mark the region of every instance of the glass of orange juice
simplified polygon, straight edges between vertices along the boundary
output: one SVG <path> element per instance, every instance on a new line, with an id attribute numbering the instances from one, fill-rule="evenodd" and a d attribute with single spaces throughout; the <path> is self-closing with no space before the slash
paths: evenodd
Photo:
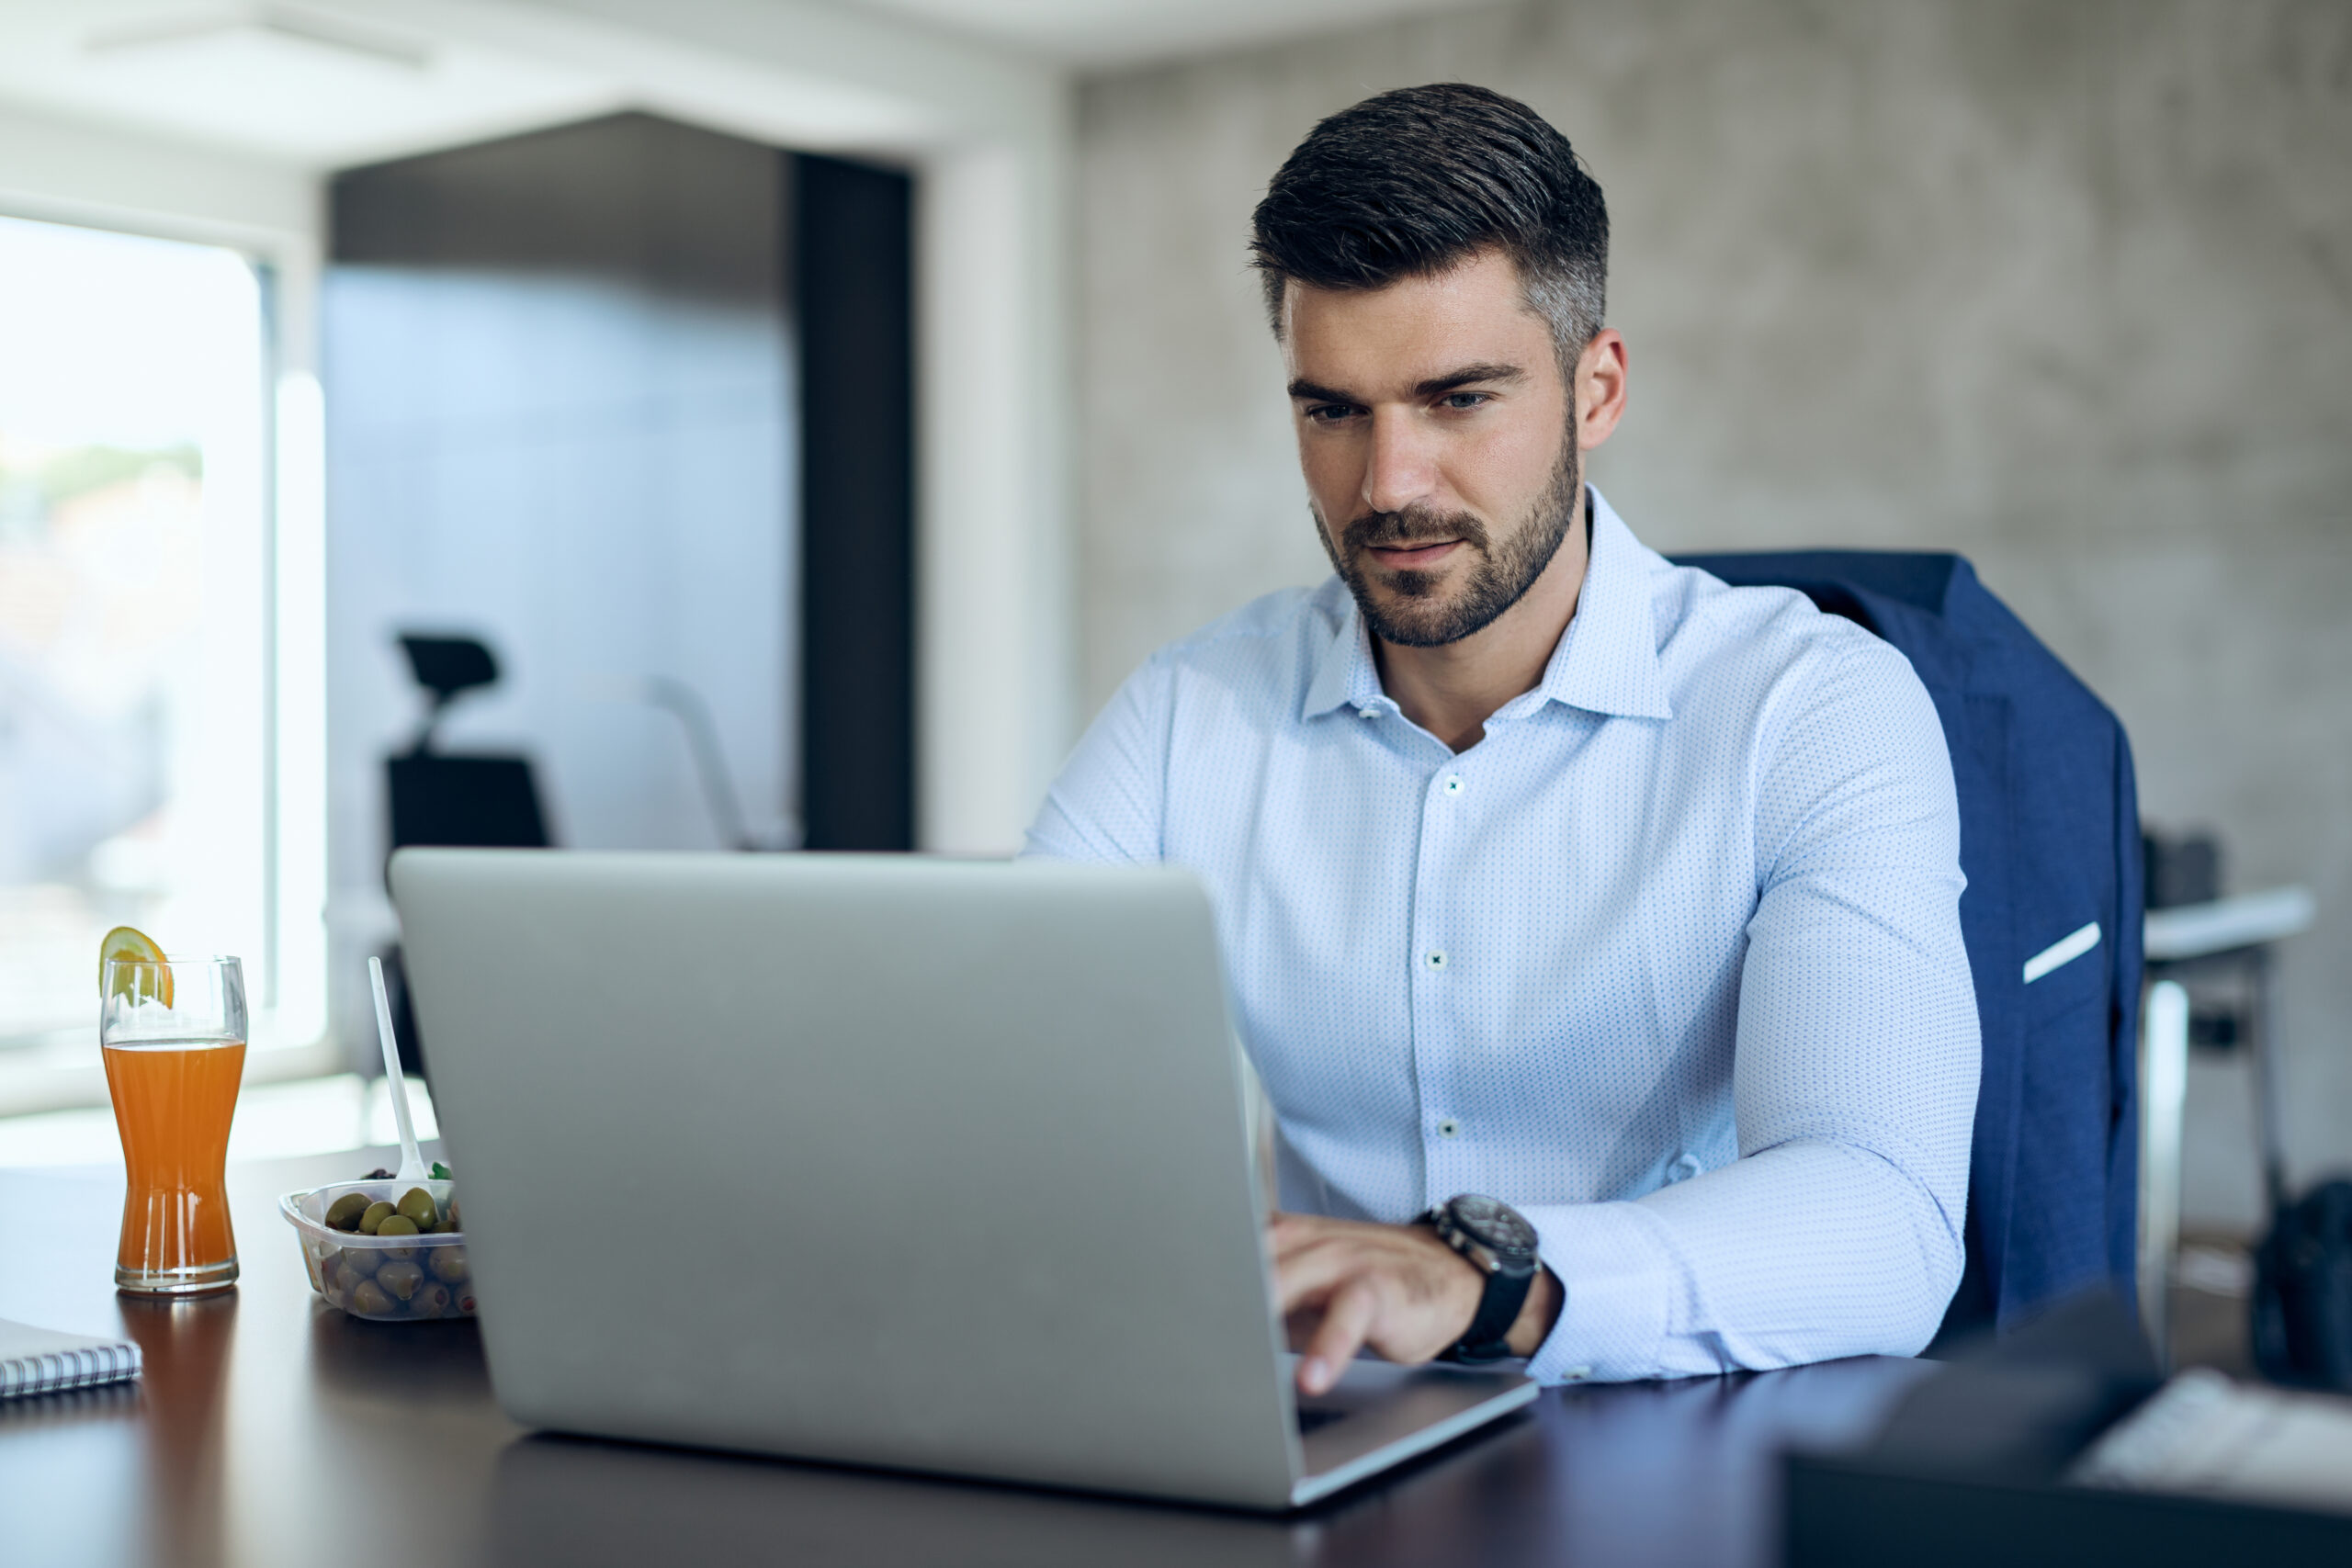
<path id="1" fill-rule="evenodd" d="M 223 1182 L 227 1142 L 246 1049 L 247 1012 L 239 959 L 147 960 L 109 957 L 102 964 L 101 1047 L 129 1177 L 115 1273 L 119 1291 L 171 1297 L 218 1290 L 234 1283 L 239 1270 Z"/>

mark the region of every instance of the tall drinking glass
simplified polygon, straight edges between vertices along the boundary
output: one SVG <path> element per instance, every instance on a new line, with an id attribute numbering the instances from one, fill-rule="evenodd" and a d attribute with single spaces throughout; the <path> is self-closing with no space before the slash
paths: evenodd
<path id="1" fill-rule="evenodd" d="M 111 959 L 103 976 L 101 1045 L 129 1179 L 114 1279 L 119 1291 L 152 1295 L 183 1295 L 220 1289 L 234 1283 L 239 1270 L 223 1183 L 226 1146 L 245 1054 L 248 1020 L 240 964 L 234 956 L 160 963 Z"/>

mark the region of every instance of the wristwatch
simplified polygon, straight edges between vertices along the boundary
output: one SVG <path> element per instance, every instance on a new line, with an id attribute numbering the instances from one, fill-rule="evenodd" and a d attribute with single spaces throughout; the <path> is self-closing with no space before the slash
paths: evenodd
<path id="1" fill-rule="evenodd" d="M 1536 1232 L 1518 1212 L 1498 1200 L 1482 1195 L 1459 1195 L 1420 1215 L 1416 1223 L 1430 1224 L 1437 1236 L 1476 1268 L 1486 1279 L 1480 1305 L 1462 1337 L 1439 1359 L 1466 1363 L 1489 1362 L 1510 1355 L 1507 1341 L 1541 1266 Z"/>

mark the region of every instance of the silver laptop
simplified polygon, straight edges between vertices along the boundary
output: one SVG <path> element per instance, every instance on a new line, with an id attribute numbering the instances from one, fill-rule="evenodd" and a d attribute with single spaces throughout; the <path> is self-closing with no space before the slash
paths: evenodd
<path id="1" fill-rule="evenodd" d="M 1360 1363 L 1321 1401 L 1296 1400 L 1261 1231 L 1270 1195 L 1250 1151 L 1243 1066 L 1232 1039 L 1207 895 L 1182 872 L 830 855 L 764 856 L 402 850 L 390 867 L 410 980 L 479 1290 L 484 1343 L 496 1397 L 516 1421 L 565 1431 L 1273 1509 L 1306 1504 L 1528 1404 L 1537 1389 L 1516 1371 Z"/>

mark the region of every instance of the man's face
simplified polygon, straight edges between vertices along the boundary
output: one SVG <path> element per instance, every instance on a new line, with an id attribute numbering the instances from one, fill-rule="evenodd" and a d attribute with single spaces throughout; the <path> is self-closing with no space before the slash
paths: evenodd
<path id="1" fill-rule="evenodd" d="M 1375 634 L 1390 644 L 1428 647 L 1455 642 L 1483 628 L 1525 594 L 1551 560 L 1575 518 L 1580 489 L 1570 393 L 1560 373 L 1549 324 L 1528 307 L 1513 263 L 1491 252 L 1435 277 L 1407 279 L 1374 291 L 1331 291 L 1292 283 L 1285 293 L 1283 343 L 1303 470 L 1322 542 Z"/>

